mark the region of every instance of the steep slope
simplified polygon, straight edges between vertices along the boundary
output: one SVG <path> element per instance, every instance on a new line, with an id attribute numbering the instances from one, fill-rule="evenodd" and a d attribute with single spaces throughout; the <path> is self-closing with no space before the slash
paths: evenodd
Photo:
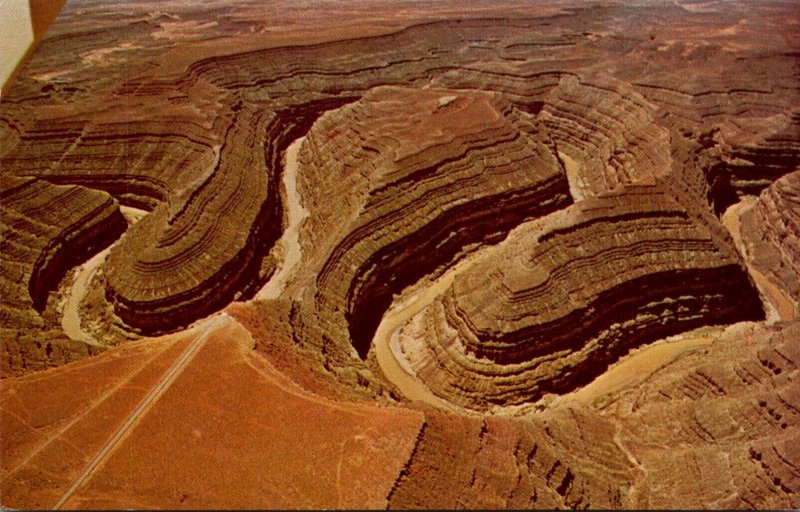
<path id="1" fill-rule="evenodd" d="M 206 315 L 227 303 L 261 272 L 262 260 L 280 230 L 280 208 L 277 202 L 274 180 L 278 170 L 268 168 L 269 149 L 265 146 L 275 117 L 252 109 L 235 107 L 230 113 L 232 119 L 223 144 L 218 150 L 218 161 L 201 184 L 169 205 L 158 208 L 132 231 L 111 253 L 107 261 L 107 294 L 118 315 L 130 325 L 145 332 L 157 332 L 188 324 L 197 317 Z M 272 271 L 270 266 L 262 271 L 267 277 Z"/>
<path id="2" fill-rule="evenodd" d="M 751 264 L 775 283 L 780 283 L 794 302 L 796 312 L 800 303 L 800 171 L 796 171 L 782 177 L 762 192 L 756 204 L 742 215 L 741 226 L 742 237 L 746 245 Z"/>
<path id="3" fill-rule="evenodd" d="M 358 102 L 323 116 L 312 128 L 298 154 L 300 193 L 310 213 L 302 228 L 300 241 L 305 259 L 301 272 L 309 281 L 296 281 L 299 288 L 314 279 L 314 288 L 308 287 L 300 306 L 304 315 L 312 315 L 322 337 L 337 340 L 350 338 L 360 357 L 366 357 L 374 331 L 393 294 L 457 257 L 466 245 L 496 242 L 518 223 L 550 212 L 569 203 L 566 177 L 554 154 L 553 146 L 544 128 L 497 94 L 429 89 L 424 91 L 386 87 L 374 89 Z"/>
<path id="4" fill-rule="evenodd" d="M 395 334 L 395 355 L 408 361 L 418 377 L 437 394 L 464 406 L 484 408 L 489 404 L 513 404 L 537 400 L 547 393 L 566 393 L 590 381 L 631 348 L 703 325 L 764 318 L 759 298 L 732 246 L 707 224 L 717 219 L 692 216 L 658 185 L 631 185 L 615 193 L 598 196 L 513 231 L 509 238 L 454 277 L 451 284 L 425 308 L 407 319 Z"/>
<path id="5" fill-rule="evenodd" d="M 77 184 L 108 192 L 123 204 L 153 210 L 152 219 L 131 230 L 129 246 L 148 245 L 137 267 L 133 256 L 108 258 L 107 300 L 98 293 L 93 308 L 108 317 L 112 308 L 131 331 L 148 334 L 175 330 L 258 290 L 275 269 L 277 253 L 270 256 L 284 218 L 278 192 L 281 153 L 324 112 L 360 98 L 376 87 L 392 85 L 501 92 L 517 109 L 538 116 L 569 175 L 573 198 L 591 196 L 648 176 L 683 175 L 675 154 L 677 146 L 688 146 L 682 161 L 697 161 L 689 182 L 705 178 L 708 198 L 719 214 L 740 195 L 757 193 L 800 162 L 800 138 L 794 40 L 786 4 L 764 4 L 754 19 L 752 6 L 709 7 L 706 13 L 679 4 L 576 8 L 555 3 L 533 7 L 517 3 L 464 7 L 449 1 L 435 13 L 411 6 L 400 17 L 388 6 L 369 2 L 336 35 L 321 14 L 293 16 L 300 8 L 289 3 L 220 5 L 214 2 L 152 10 L 145 4 L 118 6 L 124 17 L 99 3 L 67 9 L 7 93 L 0 119 L 4 174 L 39 177 L 58 184 Z M 236 223 L 252 227 L 255 236 L 226 238 L 231 230 L 217 224 L 218 213 L 230 210 Z M 772 32 L 781 42 L 780 52 L 758 35 Z M 240 114 L 259 126 L 258 133 L 236 123 Z M 363 355 L 371 327 L 367 326 L 356 343 Z M 251 143 L 264 147 L 264 156 L 237 148 Z M 301 20 L 288 31 L 268 24 Z M 244 176 L 258 184 L 235 190 Z M 208 197 L 219 185 L 228 199 Z M 709 69 L 699 79 L 690 70 Z M 173 238 L 188 234 L 184 245 Z"/>
<path id="6" fill-rule="evenodd" d="M 3 325 L 1 332 L 3 348 L 2 374 L 18 373 L 60 364 L 85 356 L 91 351 L 85 344 L 72 342 L 58 329 L 41 318 L 51 292 L 56 289 L 67 271 L 117 239 L 127 227 L 116 201 L 107 194 L 76 186 L 56 186 L 34 178 L 18 179 L 4 177 L 0 194 L 0 256 L 2 263 L 0 313 Z"/>

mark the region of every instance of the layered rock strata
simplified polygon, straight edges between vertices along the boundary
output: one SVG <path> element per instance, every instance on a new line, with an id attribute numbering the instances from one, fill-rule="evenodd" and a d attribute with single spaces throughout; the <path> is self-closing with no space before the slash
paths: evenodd
<path id="1" fill-rule="evenodd" d="M 614 424 L 581 407 L 573 407 L 544 413 L 535 418 L 518 419 L 498 417 L 478 418 L 429 412 L 410 457 L 388 496 L 389 509 L 439 508 L 444 509 L 471 508 L 475 509 L 612 508 L 624 507 L 628 502 L 629 482 L 635 478 L 636 470 L 614 441 Z M 570 449 L 579 438 L 588 441 L 580 451 Z"/>
<path id="2" fill-rule="evenodd" d="M 6 150 L 4 165 L 6 172 L 24 176 L 36 176 L 57 184 L 77 184 L 109 192 L 123 204 L 151 210 L 163 202 L 173 202 L 181 195 L 189 192 L 212 173 L 218 159 L 222 136 L 230 123 L 230 111 L 227 116 L 217 101 L 198 101 L 193 105 L 174 100 L 166 112 L 161 101 L 113 98 L 103 102 L 102 107 L 76 114 L 74 109 L 59 103 L 45 105 L 38 109 L 39 117 L 15 116 L 15 105 L 8 106 L 4 114 L 10 132 L 17 134 L 15 144 Z"/>
<path id="3" fill-rule="evenodd" d="M 559 84 L 543 96 L 543 104 L 537 116 L 549 129 L 570 175 L 571 190 L 576 200 L 597 195 L 640 180 L 646 177 L 662 176 L 671 172 L 671 139 L 669 129 L 656 123 L 657 107 L 625 83 L 604 79 L 582 80 L 574 76 L 560 78 Z"/>
<path id="4" fill-rule="evenodd" d="M 500 417 L 476 418 L 429 412 L 410 458 L 389 495 L 389 508 L 439 507 L 512 508 L 707 508 L 792 509 L 798 506 L 800 452 L 796 449 L 800 425 L 800 385 L 800 323 L 769 328 L 750 323 L 740 323 L 712 336 L 713 342 L 705 348 L 687 352 L 649 373 L 637 374 L 636 384 L 604 398 L 604 405 L 588 406 L 576 401 L 567 401 L 518 420 Z"/>
<path id="5" fill-rule="evenodd" d="M 451 286 L 423 310 L 410 318 L 398 333 L 400 345 L 417 376 L 437 394 L 459 404 L 481 408 L 491 404 L 513 404 L 537 400 L 547 393 L 562 393 L 586 384 L 631 348 L 706 324 L 725 324 L 744 319 L 764 318 L 759 298 L 733 246 L 717 228 L 708 227 L 716 219 L 691 215 L 658 184 L 639 184 L 583 201 L 543 219 L 518 228 L 501 244 L 454 278 Z"/>
<path id="6" fill-rule="evenodd" d="M 282 151 L 298 134 L 304 132 L 321 111 L 340 105 L 344 100 L 312 102 L 300 107 L 273 112 L 268 109 L 235 104 L 227 116 L 230 120 L 223 143 L 215 149 L 216 155 L 213 165 L 198 184 L 162 203 L 115 246 L 106 263 L 106 295 L 116 314 L 130 326 L 144 333 L 170 331 L 218 309 L 236 298 L 251 296 L 274 272 L 274 262 L 267 254 L 281 233 L 282 209 L 276 185 L 279 181 Z"/>
<path id="7" fill-rule="evenodd" d="M 107 261 L 107 295 L 118 315 L 130 325 L 151 333 L 170 329 L 213 311 L 221 303 L 228 303 L 252 275 L 258 273 L 265 250 L 258 246 L 275 240 L 280 227 L 279 205 L 275 199 L 274 174 L 267 167 L 266 135 L 276 116 L 236 107 L 231 112 L 232 121 L 219 152 L 218 161 L 205 180 L 181 198 L 157 208 L 131 231 L 111 253 Z M 249 238 L 259 241 L 254 245 Z"/>
<path id="8" fill-rule="evenodd" d="M 759 8 L 759 20 L 742 23 L 750 12 L 738 7 L 705 15 L 677 5 L 637 7 L 563 9 L 557 5 L 533 10 L 511 5 L 455 10 L 463 19 L 439 19 L 416 9 L 401 21 L 368 9 L 384 29 L 364 26 L 334 40 L 302 31 L 302 46 L 289 33 L 278 36 L 256 16 L 286 20 L 283 8 L 263 6 L 181 6 L 179 25 L 169 16 L 152 16 L 145 6 L 126 6 L 132 24 L 122 24 L 98 5 L 81 7 L 83 15 L 69 8 L 4 99 L 2 130 L 4 172 L 19 176 L 37 176 L 58 184 L 80 184 L 109 192 L 122 203 L 154 210 L 147 243 L 176 234 L 166 219 L 185 210 L 223 206 L 226 201 L 199 201 L 214 174 L 230 165 L 220 161 L 221 148 L 239 144 L 227 141 L 228 135 L 265 144 L 270 157 L 249 172 L 270 174 L 268 190 L 254 186 L 234 218 L 255 218 L 252 201 L 264 201 L 260 218 L 270 226 L 260 230 L 259 239 L 235 237 L 247 245 L 231 248 L 196 214 L 185 218 L 199 224 L 193 239 L 213 237 L 214 275 L 194 276 L 207 254 L 166 245 L 163 249 L 147 249 L 147 264 L 189 257 L 185 265 L 172 262 L 163 268 L 182 269 L 186 283 L 163 278 L 176 289 L 173 298 L 165 287 L 137 290 L 138 271 L 150 279 L 159 272 L 139 269 L 126 278 L 119 275 L 133 266 L 119 257 L 108 259 L 116 278 L 107 290 L 110 304 L 132 327 L 145 334 L 177 329 L 238 297 L 249 297 L 268 277 L 274 264 L 267 256 L 281 215 L 276 188 L 280 156 L 288 141 L 270 139 L 311 123 L 284 117 L 264 140 L 233 129 L 236 105 L 265 121 L 286 112 L 320 112 L 362 96 L 374 87 L 390 84 L 502 92 L 518 109 L 537 115 L 547 128 L 569 175 L 573 197 L 591 196 L 649 175 L 661 176 L 675 170 L 674 147 L 691 141 L 709 185 L 708 194 L 719 213 L 743 193 L 756 193 L 797 164 L 800 154 L 798 104 L 791 43 L 785 52 L 775 52 L 756 36 L 758 28 L 783 35 L 786 8 L 776 4 Z M 221 17 L 206 36 L 164 29 L 169 26 L 204 26 L 202 17 L 219 9 L 237 13 Z M 700 81 L 685 74 L 686 65 L 712 65 L 714 70 Z M 663 28 L 619 24 L 619 19 L 661 19 Z M 134 303 L 148 313 L 133 315 Z M 705 26 L 702 38 L 692 27 Z M 98 18 L 87 25 L 85 16 Z"/>
<path id="9" fill-rule="evenodd" d="M 619 444 L 631 454 L 638 468 L 629 493 L 632 508 L 684 508 L 699 507 L 722 509 L 796 509 L 800 504 L 800 379 L 800 322 L 770 328 L 749 324 L 739 324 L 726 329 L 710 347 L 687 355 L 662 369 L 641 385 L 629 388 L 601 413 L 617 425 Z"/>
<path id="10" fill-rule="evenodd" d="M 554 154 L 554 147 L 544 127 L 496 94 L 431 89 L 422 91 L 388 87 L 374 89 L 360 101 L 324 116 L 312 128 L 298 155 L 302 198 L 310 213 L 301 230 L 301 244 L 317 290 L 307 294 L 322 332 L 330 339 L 351 339 L 358 354 L 365 358 L 375 329 L 393 294 L 455 258 L 467 244 L 496 242 L 518 223 L 553 211 L 570 203 L 566 177 Z"/>
<path id="11" fill-rule="evenodd" d="M 0 198 L 0 225 L 2 232 L 0 239 L 0 256 L 2 260 L 2 310 L 2 341 L 5 355 L 2 359 L 3 374 L 59 364 L 87 354 L 88 348 L 79 343 L 71 343 L 58 330 L 46 325 L 41 316 L 51 294 L 57 287 L 68 271 L 117 239 L 128 226 L 115 200 L 107 194 L 77 186 L 57 186 L 32 178 L 24 179 L 4 178 Z"/>
<path id="12" fill-rule="evenodd" d="M 800 171 L 796 171 L 782 177 L 762 192 L 755 206 L 742 215 L 741 224 L 742 237 L 746 244 L 750 261 L 760 272 L 768 276 L 775 283 L 780 283 L 793 300 L 796 312 L 800 301 Z"/>

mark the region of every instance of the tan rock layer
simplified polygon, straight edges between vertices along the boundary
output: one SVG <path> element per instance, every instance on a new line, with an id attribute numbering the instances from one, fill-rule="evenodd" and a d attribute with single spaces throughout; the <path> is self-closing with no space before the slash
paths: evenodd
<path id="1" fill-rule="evenodd" d="M 24 130 L 13 152 L 3 160 L 8 170 L 20 175 L 34 175 L 58 184 L 69 183 L 82 184 L 111 193 L 126 204 L 151 210 L 158 204 L 179 193 L 205 171 L 213 159 L 212 150 L 214 140 L 202 135 L 196 136 L 192 131 L 200 132 L 201 127 L 192 127 L 192 123 L 183 123 L 180 129 L 175 128 L 174 121 L 139 122 L 135 120 L 123 122 L 100 122 L 96 123 L 67 119 L 49 120 L 30 123 Z"/>
<path id="2" fill-rule="evenodd" d="M 115 200 L 106 194 L 75 186 L 59 187 L 35 179 L 24 180 L 11 180 L 3 185 L 18 184 L 0 191 L 0 198 L 2 202 L 4 242 L 3 256 L 11 260 L 31 267 L 27 282 L 32 307 L 40 312 L 43 308 L 49 292 L 55 289 L 67 271 L 114 241 L 123 233 L 127 226 Z M 69 205 L 70 210 L 63 211 L 62 206 Z"/>
<path id="3" fill-rule="evenodd" d="M 566 76 L 543 97 L 542 107 L 538 115 L 548 127 L 560 151 L 568 155 L 580 165 L 572 179 L 585 196 L 593 196 L 640 180 L 645 177 L 662 176 L 670 172 L 670 134 L 668 129 L 656 123 L 657 107 L 626 84 L 605 79 L 582 80 L 574 76 Z"/>
<path id="4" fill-rule="evenodd" d="M 518 223 L 554 210 L 569 203 L 566 181 L 545 131 L 530 116 L 515 109 L 499 95 L 463 91 L 378 88 L 367 94 L 362 100 L 323 117 L 315 124 L 299 154 L 302 195 L 311 212 L 303 243 L 306 261 L 320 265 L 313 299 L 317 304 L 312 314 L 323 327 L 326 337 L 351 340 L 359 356 L 366 357 L 376 326 L 395 293 L 453 259 L 467 244 L 496 242 Z"/>
<path id="5" fill-rule="evenodd" d="M 509 238 L 455 278 L 443 295 L 407 322 L 400 332 L 401 345 L 417 374 L 436 394 L 468 407 L 484 408 L 488 405 L 535 401 L 548 393 L 564 393 L 585 385 L 633 347 L 700 326 L 764 318 L 758 295 L 733 248 L 703 224 L 716 220 L 691 216 L 658 185 L 629 186 L 617 193 L 590 198 L 551 216 L 515 230 Z"/>
<path id="6" fill-rule="evenodd" d="M 0 335 L 3 345 L 2 372 L 3 376 L 59 364 L 86 356 L 92 351 L 81 343 L 72 342 L 50 326 L 41 317 L 50 296 L 70 269 L 113 242 L 123 233 L 127 226 L 115 200 L 107 194 L 77 186 L 56 186 L 34 178 L 22 179 L 3 177 L 3 188 L 0 192 L 0 257 L 2 261 L 1 289 L 2 305 L 0 312 L 3 325 Z"/>
<path id="7" fill-rule="evenodd" d="M 795 509 L 800 503 L 800 453 L 797 449 L 800 429 L 800 323 L 769 329 L 749 323 L 727 329 L 707 348 L 689 353 L 643 380 L 639 386 L 615 394 L 601 411 L 571 402 L 518 419 L 500 417 L 474 418 L 427 411 L 425 425 L 403 470 L 389 495 L 389 508 L 611 508 L 615 509 L 702 508 Z"/>
<path id="8" fill-rule="evenodd" d="M 769 276 L 775 283 L 781 283 L 796 304 L 800 303 L 800 171 L 796 171 L 782 177 L 762 192 L 755 207 L 742 215 L 742 236 L 747 244 L 752 264 L 760 271 Z"/>

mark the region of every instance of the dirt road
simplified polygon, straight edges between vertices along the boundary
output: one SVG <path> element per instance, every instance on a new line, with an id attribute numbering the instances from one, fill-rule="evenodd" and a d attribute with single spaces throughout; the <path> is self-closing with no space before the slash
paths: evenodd
<path id="1" fill-rule="evenodd" d="M 195 329 L 202 332 L 180 355 L 173 364 L 155 384 L 106 443 L 89 462 L 81 473 L 51 509 L 56 510 L 60 509 L 90 476 L 93 470 L 107 457 L 130 430 L 134 427 L 138 420 L 172 383 L 205 343 L 211 334 L 216 330 L 226 325 L 233 320 L 226 313 L 222 313 L 221 315 L 211 318 L 195 327 Z"/>

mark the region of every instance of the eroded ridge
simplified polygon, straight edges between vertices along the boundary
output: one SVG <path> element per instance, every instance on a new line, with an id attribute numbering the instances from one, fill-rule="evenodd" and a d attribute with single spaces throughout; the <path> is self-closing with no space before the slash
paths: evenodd
<path id="1" fill-rule="evenodd" d="M 742 215 L 741 232 L 746 244 L 751 263 L 761 272 L 769 277 L 773 283 L 783 283 L 786 291 L 795 303 L 786 305 L 789 311 L 794 310 L 794 314 L 782 315 L 797 318 L 800 301 L 800 171 L 795 171 L 782 177 L 762 192 L 754 207 Z"/>
<path id="2" fill-rule="evenodd" d="M 169 187 L 169 194 L 159 198 L 149 215 L 116 244 L 105 264 L 105 298 L 121 320 L 140 333 L 151 334 L 174 330 L 219 309 L 236 298 L 251 296 L 272 274 L 276 262 L 267 254 L 281 233 L 282 209 L 276 185 L 280 180 L 282 151 L 294 137 L 308 129 L 308 124 L 319 115 L 319 111 L 341 104 L 342 100 L 314 102 L 277 111 L 258 105 L 233 104 L 219 115 L 220 143 L 201 146 L 200 160 L 172 162 L 193 179 L 183 176 L 183 187 Z M 123 200 L 139 203 L 128 195 L 138 189 L 124 181 L 122 190 L 110 189 Z"/>
<path id="3" fill-rule="evenodd" d="M 353 347 L 365 358 L 375 329 L 395 293 L 453 259 L 469 244 L 496 242 L 518 223 L 553 211 L 570 203 L 566 177 L 558 162 L 545 128 L 497 94 L 448 90 L 419 90 L 386 87 L 374 89 L 358 102 L 323 116 L 311 130 L 299 155 L 301 192 L 310 213 L 300 237 L 309 270 L 314 269 L 316 290 L 306 296 L 323 334 L 330 339 L 352 339 Z"/>
<path id="4" fill-rule="evenodd" d="M 659 184 L 639 184 L 593 198 L 516 229 L 506 240 L 455 277 L 451 286 L 423 310 L 409 319 L 399 332 L 399 346 L 418 377 L 439 395 L 462 405 L 481 408 L 491 404 L 511 404 L 535 401 L 547 393 L 564 393 L 587 383 L 631 348 L 705 324 L 724 324 L 746 319 L 764 318 L 759 298 L 733 246 L 706 224 L 717 221 L 709 215 L 703 218 L 686 211 Z"/>
<path id="5" fill-rule="evenodd" d="M 426 423 L 403 473 L 390 494 L 390 508 L 412 508 L 424 505 L 450 509 L 463 505 L 488 508 L 558 507 L 583 508 L 654 508 L 703 506 L 710 508 L 797 508 L 800 485 L 796 469 L 800 460 L 796 442 L 800 428 L 798 372 L 800 365 L 800 339 L 797 324 L 771 329 L 742 323 L 719 334 L 708 348 L 692 352 L 664 367 L 641 384 L 616 395 L 600 410 L 572 402 L 519 419 L 503 417 L 474 418 L 442 413 L 427 413 Z M 744 336 L 750 341 L 744 346 L 737 342 Z"/>
<path id="6" fill-rule="evenodd" d="M 78 186 L 58 186 L 33 178 L 21 179 L 4 177 L 0 197 L 0 226 L 2 233 L 0 240 L 0 253 L 2 261 L 2 336 L 5 355 L 2 359 L 3 373 L 44 367 L 69 361 L 86 354 L 87 348 L 78 343 L 71 343 L 52 325 L 42 318 L 50 292 L 56 289 L 67 271 L 117 239 L 127 226 L 116 201 L 107 194 Z"/>
<path id="7" fill-rule="evenodd" d="M 800 508 L 800 333 L 798 321 L 798 167 L 800 160 L 797 6 L 785 1 L 543 2 L 526 0 L 409 2 L 366 0 L 319 3 L 210 0 L 173 2 L 74 0 L 3 95 L 0 115 L 2 253 L 0 427 L 0 507 L 173 508 Z"/>
<path id="8" fill-rule="evenodd" d="M 108 282 L 107 294 L 118 315 L 129 324 L 146 332 L 169 330 L 210 312 L 231 300 L 259 271 L 266 251 L 259 246 L 277 238 L 280 228 L 279 208 L 275 199 L 275 173 L 267 165 L 265 148 L 271 122 L 275 122 L 275 116 L 256 112 L 252 109 L 234 107 L 231 114 L 233 118 L 221 147 L 217 164 L 204 182 L 171 204 L 164 204 L 135 227 L 110 254 L 106 265 Z"/>

